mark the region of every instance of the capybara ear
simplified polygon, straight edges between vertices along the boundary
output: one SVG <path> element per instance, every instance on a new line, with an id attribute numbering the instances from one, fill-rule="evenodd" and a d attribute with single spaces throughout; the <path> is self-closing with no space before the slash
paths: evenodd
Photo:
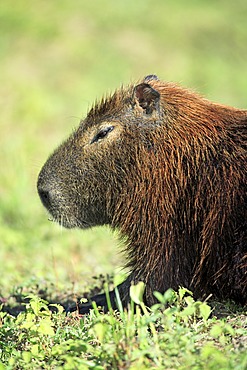
<path id="1" fill-rule="evenodd" d="M 148 83 L 150 81 L 154 80 L 155 81 L 159 81 L 159 77 L 158 79 L 157 75 L 152 74 L 147 76 L 146 76 L 143 81 L 143 82 Z"/>
<path id="2" fill-rule="evenodd" d="M 138 102 L 140 107 L 144 110 L 145 110 L 146 114 L 150 114 L 155 110 L 157 110 L 159 106 L 160 94 L 157 90 L 153 89 L 149 84 L 145 83 L 141 83 L 134 88 L 134 97 Z"/>

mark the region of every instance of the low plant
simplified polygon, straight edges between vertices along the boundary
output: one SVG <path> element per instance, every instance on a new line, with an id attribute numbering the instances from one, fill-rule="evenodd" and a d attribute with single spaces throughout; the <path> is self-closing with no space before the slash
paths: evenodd
<path id="1" fill-rule="evenodd" d="M 214 312 L 208 303 L 194 300 L 192 294 L 187 289 L 181 288 L 176 292 L 170 289 L 163 295 L 159 293 L 155 293 L 158 303 L 149 309 L 144 305 L 142 297 L 145 288 L 143 282 L 131 287 L 130 293 L 132 300 L 128 310 L 124 310 L 119 301 L 119 311 L 113 311 L 109 306 L 109 312 L 104 315 L 96 305 L 88 315 L 80 316 L 76 314 L 66 315 L 62 306 L 49 303 L 36 295 L 27 296 L 26 310 L 15 317 L 0 311 L 0 370 L 7 369 L 123 369 L 217 369 L 231 369 L 244 370 L 247 365 L 247 355 L 245 349 L 247 334 L 245 315 L 218 319 L 214 316 Z"/>

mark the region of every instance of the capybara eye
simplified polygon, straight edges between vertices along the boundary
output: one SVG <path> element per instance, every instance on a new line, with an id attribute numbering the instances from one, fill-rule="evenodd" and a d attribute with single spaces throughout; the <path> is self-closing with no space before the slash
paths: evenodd
<path id="1" fill-rule="evenodd" d="M 114 126 L 110 126 L 105 128 L 104 128 L 99 131 L 94 137 L 91 142 L 91 144 L 95 143 L 96 142 L 101 139 L 102 139 L 107 136 L 107 134 L 113 130 L 114 128 Z"/>

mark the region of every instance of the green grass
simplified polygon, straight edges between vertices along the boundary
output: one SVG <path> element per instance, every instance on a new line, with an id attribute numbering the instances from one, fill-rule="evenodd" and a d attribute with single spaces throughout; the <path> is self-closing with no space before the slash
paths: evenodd
<path id="1" fill-rule="evenodd" d="M 246 26 L 247 4 L 245 0 L 227 1 L 199 1 L 104 0 L 100 1 L 58 0 L 49 1 L 9 0 L 0 3 L 0 60 L 1 64 L 0 103 L 0 252 L 1 267 L 0 292 L 2 302 L 14 310 L 26 295 L 34 294 L 33 303 L 28 303 L 27 312 L 16 317 L 1 312 L 0 329 L 0 369 L 63 368 L 92 368 L 140 369 L 149 368 L 186 369 L 244 369 L 247 361 L 242 346 L 247 343 L 246 313 L 239 308 L 229 309 L 227 305 L 220 306 L 219 312 L 227 311 L 223 319 L 197 317 L 191 308 L 181 319 L 183 307 L 194 303 L 178 300 L 172 303 L 170 311 L 158 310 L 135 315 L 131 312 L 105 315 L 94 312 L 82 319 L 65 317 L 64 313 L 51 314 L 46 310 L 34 309 L 34 305 L 47 307 L 36 296 L 53 301 L 71 299 L 76 295 L 83 295 L 102 286 L 101 279 L 93 279 L 92 276 L 119 274 L 124 258 L 120 253 L 121 245 L 108 229 L 98 228 L 83 232 L 76 230 L 64 230 L 49 221 L 36 193 L 36 180 L 40 169 L 49 154 L 77 125 L 95 99 L 125 83 L 137 80 L 150 73 L 156 73 L 161 79 L 178 82 L 194 89 L 214 100 L 246 109 L 247 73 L 247 30 Z"/>
<path id="2" fill-rule="evenodd" d="M 245 343 L 241 341 L 247 330 L 242 327 L 243 319 L 237 314 L 229 320 L 219 320 L 209 317 L 212 309 L 204 302 L 195 302 L 185 289 L 181 289 L 176 293 L 170 290 L 163 295 L 156 295 L 160 302 L 149 310 L 143 305 L 141 295 L 143 286 L 138 286 L 131 291 L 132 299 L 138 304 L 135 313 L 132 306 L 128 312 L 122 310 L 118 313 L 111 311 L 107 314 L 103 314 L 96 308 L 88 315 L 80 318 L 76 317 L 66 317 L 61 307 L 56 305 L 57 313 L 51 313 L 45 301 L 32 295 L 24 313 L 20 313 L 17 318 L 11 318 L 4 313 L 0 315 L 2 326 L 0 334 L 0 343 L 2 347 L 2 361 L 9 364 L 5 367 L 0 362 L 0 369 L 10 368 L 35 369 L 142 369 L 235 369 L 244 370 L 247 365 L 247 357 L 245 349 Z"/>

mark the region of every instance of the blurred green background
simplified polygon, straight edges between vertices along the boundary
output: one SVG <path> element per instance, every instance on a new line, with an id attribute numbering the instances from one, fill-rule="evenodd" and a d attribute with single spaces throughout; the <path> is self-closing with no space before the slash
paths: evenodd
<path id="1" fill-rule="evenodd" d="M 122 258 L 117 238 L 107 228 L 93 229 L 85 232 L 64 230 L 49 221 L 36 193 L 36 181 L 39 170 L 49 154 L 78 124 L 80 119 L 84 117 L 95 99 L 123 84 L 135 81 L 149 74 L 155 73 L 163 80 L 174 81 L 198 91 L 210 99 L 226 104 L 246 109 L 247 75 L 247 0 L 190 0 L 186 1 L 162 0 L 49 0 L 3 0 L 0 4 L 0 209 L 0 258 L 1 262 L 0 293 L 5 294 L 18 284 L 29 284 L 32 279 L 53 281 L 58 288 L 66 282 L 73 285 L 75 290 L 86 285 L 90 276 L 115 271 Z"/>

